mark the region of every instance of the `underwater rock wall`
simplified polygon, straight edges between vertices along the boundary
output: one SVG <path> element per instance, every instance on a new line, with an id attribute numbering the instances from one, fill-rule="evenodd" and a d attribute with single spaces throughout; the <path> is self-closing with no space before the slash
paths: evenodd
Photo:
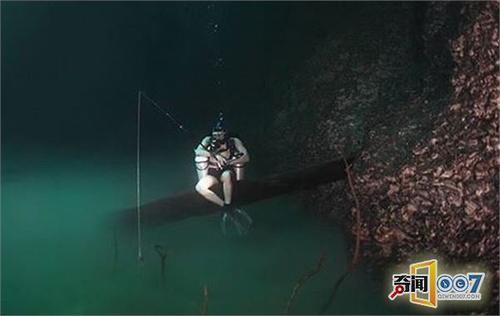
<path id="1" fill-rule="evenodd" d="M 499 147 L 498 122 L 499 97 L 498 58 L 498 2 L 468 3 L 462 10 L 463 23 L 460 27 L 460 35 L 451 42 L 453 59 L 456 63 L 451 81 L 453 90 L 446 108 L 435 122 L 431 135 L 423 139 L 413 150 L 409 162 L 390 175 L 381 177 L 376 165 L 357 172 L 356 187 L 362 201 L 363 237 L 370 246 L 366 248 L 366 255 L 378 258 L 404 258 L 414 253 L 429 251 L 444 256 L 450 262 L 480 262 L 488 266 L 491 272 L 495 274 L 492 308 L 498 308 L 498 221 L 498 151 Z M 363 159 L 366 164 L 370 164 L 371 154 L 367 152 Z"/>
<path id="2" fill-rule="evenodd" d="M 359 160 L 354 167 L 361 170 L 372 167 L 380 168 L 380 176 L 390 174 L 408 160 L 412 149 L 420 139 L 428 135 L 437 116 L 447 104 L 451 89 L 450 79 L 453 65 L 453 60 L 448 48 L 445 55 L 429 43 L 446 44 L 457 28 L 458 9 L 456 4 L 438 2 L 431 5 L 424 3 L 374 3 L 368 7 L 361 7 L 358 13 L 359 20 L 345 26 L 346 32 L 332 35 L 321 45 L 292 80 L 279 87 L 282 93 L 275 101 L 279 109 L 272 129 L 274 134 L 271 152 L 280 153 L 273 165 L 278 165 L 285 169 L 291 169 L 339 158 L 336 146 L 346 155 L 362 151 L 361 156 L 371 155 L 370 161 Z M 323 214 L 338 218 L 345 216 L 346 203 L 343 183 L 334 183 L 304 195 L 311 198 L 312 208 Z M 380 16 L 391 16 L 391 19 L 381 19 Z"/>
<path id="3" fill-rule="evenodd" d="M 498 311 L 498 224 L 498 154 L 499 146 L 498 123 L 499 97 L 498 58 L 498 2 L 451 3 L 437 2 L 421 7 L 411 4 L 388 5 L 379 8 L 384 14 L 394 16 L 389 22 L 374 26 L 374 34 L 364 28 L 365 40 L 342 37 L 332 38 L 319 48 L 284 94 L 280 104 L 286 104 L 276 115 L 276 130 L 291 137 L 281 143 L 281 150 L 294 150 L 300 157 L 287 165 L 300 166 L 339 156 L 336 146 L 345 154 L 357 152 L 361 155 L 353 167 L 354 184 L 361 206 L 362 228 L 360 234 L 363 255 L 372 262 L 402 261 L 414 254 L 425 252 L 435 253 L 449 262 L 483 263 L 495 274 L 490 311 Z M 346 212 L 354 206 L 344 184 L 330 184 L 303 195 L 313 211 L 342 220 L 356 238 L 354 215 Z"/>

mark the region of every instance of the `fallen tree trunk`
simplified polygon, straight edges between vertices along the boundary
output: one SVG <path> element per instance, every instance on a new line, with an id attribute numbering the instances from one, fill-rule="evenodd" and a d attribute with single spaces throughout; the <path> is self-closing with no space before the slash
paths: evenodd
<path id="1" fill-rule="evenodd" d="M 299 190 L 311 188 L 321 184 L 337 181 L 346 178 L 345 165 L 343 160 L 337 160 L 296 171 L 281 174 L 273 175 L 257 181 L 243 180 L 238 182 L 233 193 L 233 203 L 237 206 L 248 204 L 262 200 L 276 197 L 288 193 Z M 220 208 L 216 205 L 208 201 L 194 190 L 177 194 L 173 196 L 161 199 L 145 204 L 141 206 L 141 220 L 143 225 L 152 226 L 156 226 L 171 222 L 182 220 L 190 217 L 208 215 L 216 213 Z M 128 225 L 136 224 L 137 220 L 137 212 L 136 208 L 131 208 L 123 211 L 119 214 L 119 219 L 123 224 Z M 221 196 L 222 188 L 220 184 L 211 188 Z"/>

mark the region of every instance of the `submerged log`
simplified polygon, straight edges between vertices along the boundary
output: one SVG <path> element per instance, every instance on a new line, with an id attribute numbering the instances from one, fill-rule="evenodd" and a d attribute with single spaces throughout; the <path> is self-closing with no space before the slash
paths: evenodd
<path id="1" fill-rule="evenodd" d="M 290 193 L 294 191 L 311 188 L 321 184 L 337 181 L 345 178 L 346 176 L 344 160 L 336 160 L 300 170 L 281 174 L 274 175 L 258 180 L 244 180 L 237 182 L 233 194 L 233 202 L 235 206 L 240 206 Z M 171 222 L 182 220 L 190 217 L 208 215 L 213 214 L 219 211 L 220 207 L 206 200 L 194 190 L 183 192 L 170 197 L 164 198 L 145 204 L 141 206 L 141 221 L 143 225 L 152 226 L 156 226 Z M 125 210 L 120 213 L 120 219 L 126 225 L 136 224 L 137 218 L 136 208 L 131 208 Z M 222 197 L 222 186 L 219 184 L 211 188 Z"/>

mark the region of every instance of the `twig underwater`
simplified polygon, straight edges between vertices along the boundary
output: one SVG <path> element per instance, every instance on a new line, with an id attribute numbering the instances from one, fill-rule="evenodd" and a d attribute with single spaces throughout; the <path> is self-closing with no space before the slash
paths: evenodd
<path id="1" fill-rule="evenodd" d="M 352 195 L 355 202 L 356 210 L 355 208 L 356 218 L 356 236 L 355 247 L 352 261 L 350 267 L 352 271 L 358 263 L 359 259 L 360 246 L 361 224 L 361 213 L 360 215 L 361 210 L 359 200 L 355 190 L 353 181 L 351 167 L 352 169 L 352 164 L 348 164 L 347 160 L 343 157 L 344 162 L 346 166 L 346 170 L 347 178 Z"/>
<path id="2" fill-rule="evenodd" d="M 112 275 L 115 275 L 117 271 L 118 261 L 118 240 L 116 227 L 114 227 L 113 230 L 113 258 L 112 271 Z"/>
<path id="3" fill-rule="evenodd" d="M 321 271 L 323 267 L 326 260 L 326 256 L 324 252 L 320 255 L 320 256 L 317 263 L 315 267 L 301 276 L 296 283 L 287 302 L 286 306 L 284 310 L 284 314 L 289 314 L 291 308 L 293 303 L 295 300 L 300 289 L 304 286 L 306 282 Z"/>
<path id="4" fill-rule="evenodd" d="M 165 270 L 166 260 L 168 253 L 163 247 L 163 246 L 157 244 L 157 245 L 154 246 L 155 250 L 159 256 L 160 258 L 160 268 L 161 284 L 164 285 L 165 285 L 166 282 L 165 277 Z"/>
<path id="5" fill-rule="evenodd" d="M 347 277 L 354 271 L 357 266 L 359 262 L 359 258 L 361 239 L 360 241 L 361 227 L 361 216 L 360 212 L 361 210 L 359 200 L 356 193 L 354 186 L 352 171 L 352 164 L 350 164 L 342 153 L 336 145 L 335 147 L 336 149 L 341 155 L 345 165 L 345 169 L 347 177 L 348 184 L 355 204 L 356 228 L 356 235 L 355 246 L 354 250 L 353 257 L 347 269 L 339 278 L 335 283 L 331 294 L 328 300 L 321 310 L 320 314 L 325 314 L 330 307 L 333 302 L 337 292 L 340 286 Z"/>
<path id="6" fill-rule="evenodd" d="M 203 302 L 200 313 L 202 315 L 207 315 L 208 311 L 209 295 L 208 285 L 204 285 L 203 288 Z"/>

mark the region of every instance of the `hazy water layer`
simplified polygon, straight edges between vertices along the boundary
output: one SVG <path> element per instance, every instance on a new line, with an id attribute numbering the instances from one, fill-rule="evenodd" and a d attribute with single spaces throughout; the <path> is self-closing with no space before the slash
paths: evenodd
<path id="1" fill-rule="evenodd" d="M 121 208 L 133 206 L 135 202 L 135 166 L 133 162 L 120 160 L 111 155 L 81 159 L 39 153 L 16 158 L 11 152 L 3 160 L 2 202 L 2 314 L 199 314 L 203 301 L 203 287 L 207 286 L 209 293 L 208 312 L 219 314 L 273 314 L 282 313 L 294 284 L 302 274 L 314 267 L 322 253 L 326 253 L 327 261 L 322 271 L 302 288 L 292 309 L 293 313 L 318 313 L 329 294 L 333 283 L 344 270 L 350 258 L 341 228 L 326 225 L 303 210 L 292 197 L 283 197 L 246 206 L 256 224 L 251 234 L 242 238 L 227 238 L 222 235 L 219 226 L 219 216 L 199 217 L 144 231 L 143 249 L 145 258 L 142 268 L 136 261 L 137 245 L 135 233 L 117 232 L 116 239 L 112 229 L 105 223 L 111 214 Z M 145 200 L 167 196 L 190 187 L 195 177 L 189 161 L 180 156 L 157 155 L 143 158 L 143 188 Z M 390 309 L 380 286 L 361 270 L 345 282 L 330 313 L 379 313 Z M 160 274 L 160 259 L 153 247 L 158 244 L 168 250 L 164 283 Z"/>

